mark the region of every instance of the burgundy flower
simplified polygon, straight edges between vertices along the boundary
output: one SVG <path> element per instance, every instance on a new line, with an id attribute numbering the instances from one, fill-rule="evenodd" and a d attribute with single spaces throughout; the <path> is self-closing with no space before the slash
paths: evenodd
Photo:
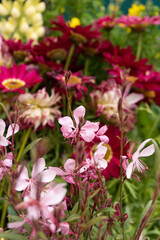
<path id="1" fill-rule="evenodd" d="M 69 24 L 66 23 L 62 15 L 59 15 L 57 18 L 57 20 L 51 20 L 52 24 L 56 26 L 52 27 L 53 30 L 57 30 L 63 33 L 63 36 L 66 40 L 69 39 L 73 42 L 77 44 L 82 44 L 88 41 L 95 39 L 100 38 L 101 35 L 99 31 L 98 30 L 94 30 L 92 25 L 84 26 L 86 27 L 81 26 L 77 26 L 74 28 L 70 27 Z"/>
<path id="2" fill-rule="evenodd" d="M 117 23 L 115 18 L 113 17 L 115 16 L 111 16 L 107 15 L 103 17 L 98 19 L 95 23 L 97 26 L 98 27 L 109 31 L 110 30 L 114 28 Z"/>

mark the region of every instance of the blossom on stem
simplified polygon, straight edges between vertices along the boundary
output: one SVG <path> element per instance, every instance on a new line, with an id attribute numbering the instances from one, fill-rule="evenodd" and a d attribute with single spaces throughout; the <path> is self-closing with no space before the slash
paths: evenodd
<path id="1" fill-rule="evenodd" d="M 83 106 L 80 106 L 76 108 L 73 113 L 75 124 L 71 118 L 67 116 L 65 117 L 59 118 L 58 122 L 62 125 L 61 130 L 65 138 L 75 138 L 79 136 L 85 141 L 88 142 L 92 141 L 96 135 L 95 132 L 97 132 L 99 128 L 99 122 L 94 123 L 87 120 L 83 126 L 83 122 L 86 110 L 85 109 Z"/>
<path id="2" fill-rule="evenodd" d="M 0 161 L 0 181 L 1 181 L 5 173 L 7 173 L 10 168 L 11 166 L 12 168 L 12 162 L 13 156 L 11 152 L 9 153 L 7 153 L 3 158 L 5 159 L 1 160 Z"/>
<path id="3" fill-rule="evenodd" d="M 140 158 L 140 157 L 144 157 L 151 156 L 155 151 L 154 143 L 149 146 L 145 148 L 143 147 L 152 139 L 148 139 L 141 143 L 136 152 L 132 155 L 132 152 L 129 153 L 128 156 L 132 161 L 128 164 L 127 165 L 129 166 L 126 166 L 126 176 L 129 180 L 136 167 L 138 171 L 138 172 L 142 174 L 144 170 L 148 169 L 146 165 Z M 123 158 L 124 158 L 128 159 L 124 156 Z M 133 151 L 133 148 L 132 149 Z"/>
<path id="4" fill-rule="evenodd" d="M 5 122 L 1 119 L 0 120 L 0 146 L 8 146 L 10 143 L 11 142 L 7 139 L 14 134 L 15 134 L 19 131 L 19 127 L 18 124 L 14 124 L 14 123 L 10 125 L 9 126 L 7 132 L 6 137 L 2 136 L 4 135 L 4 133 L 6 126 Z"/>
<path id="5" fill-rule="evenodd" d="M 15 182 L 15 188 L 17 191 L 21 191 L 25 190 L 25 192 L 30 193 L 28 192 L 32 191 L 32 193 L 39 183 L 44 184 L 45 184 L 52 181 L 55 178 L 56 174 L 52 169 L 45 169 L 45 161 L 43 158 L 39 158 L 35 163 L 33 166 L 33 168 L 31 174 L 31 178 L 29 178 L 28 173 L 28 171 L 26 167 L 21 165 L 18 166 L 18 177 Z"/>

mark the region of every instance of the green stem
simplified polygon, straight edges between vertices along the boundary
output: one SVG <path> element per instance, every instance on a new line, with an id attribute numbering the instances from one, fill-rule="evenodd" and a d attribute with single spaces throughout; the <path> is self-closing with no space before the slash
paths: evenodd
<path id="1" fill-rule="evenodd" d="M 136 58 L 137 62 L 140 58 L 142 47 L 142 32 L 141 32 L 139 33 L 138 34 L 138 40 L 137 47 Z"/>
<path id="2" fill-rule="evenodd" d="M 3 228 L 4 228 L 5 220 L 7 211 L 8 201 L 9 200 L 6 200 L 3 208 L 1 220 L 0 227 Z M 9 197 L 10 193 L 10 185 L 8 187 L 7 194 Z"/>
<path id="3" fill-rule="evenodd" d="M 64 69 L 65 70 L 67 71 L 69 67 L 71 60 L 75 47 L 75 46 L 76 45 L 72 44 L 69 51 L 68 56 L 66 60 L 65 66 Z"/>
<path id="4" fill-rule="evenodd" d="M 91 59 L 87 58 L 85 60 L 84 73 L 84 75 L 87 76 L 89 75 L 88 70 L 90 60 Z"/>
<path id="5" fill-rule="evenodd" d="M 29 128 L 26 132 L 21 146 L 17 157 L 16 162 L 18 163 L 21 157 L 23 151 L 25 147 L 28 140 L 29 136 L 31 132 L 31 129 L 33 128 Z"/>

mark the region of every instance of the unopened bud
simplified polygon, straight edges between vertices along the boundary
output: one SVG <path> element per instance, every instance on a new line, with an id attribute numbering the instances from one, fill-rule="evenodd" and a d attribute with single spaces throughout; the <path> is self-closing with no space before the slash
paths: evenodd
<path id="1" fill-rule="evenodd" d="M 20 27 L 19 28 L 20 32 L 24 33 L 28 31 L 29 27 L 25 17 L 21 19 L 20 23 Z"/>
<path id="2" fill-rule="evenodd" d="M 43 12 L 44 11 L 46 7 L 44 2 L 40 2 L 36 7 L 36 11 L 39 12 Z"/>
<path id="3" fill-rule="evenodd" d="M 7 16 L 9 13 L 8 9 L 6 8 L 1 4 L 0 5 L 0 16 Z"/>
<path id="4" fill-rule="evenodd" d="M 35 7 L 33 6 L 29 6 L 28 8 L 24 9 L 25 15 L 29 17 L 33 16 L 35 13 Z"/>
<path id="5" fill-rule="evenodd" d="M 13 3 L 13 6 L 11 11 L 11 15 L 15 18 L 19 18 L 21 14 L 20 7 L 19 3 L 16 1 Z"/>

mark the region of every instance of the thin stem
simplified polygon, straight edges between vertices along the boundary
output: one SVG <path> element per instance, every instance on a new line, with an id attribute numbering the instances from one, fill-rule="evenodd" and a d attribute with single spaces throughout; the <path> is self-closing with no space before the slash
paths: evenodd
<path id="1" fill-rule="evenodd" d="M 21 145 L 21 147 L 18 154 L 16 161 L 18 163 L 19 162 L 24 149 L 28 140 L 29 136 L 31 132 L 31 128 L 28 128 L 28 129 L 25 134 L 23 141 Z"/>
<path id="2" fill-rule="evenodd" d="M 6 200 L 3 208 L 1 220 L 0 227 L 3 228 L 4 228 L 6 214 L 7 212 L 8 200 Z M 10 184 L 8 187 L 7 196 L 9 196 L 10 192 Z"/>
<path id="3" fill-rule="evenodd" d="M 122 167 L 123 157 L 122 159 L 123 153 L 123 144 L 124 134 L 124 130 L 123 123 L 124 125 L 123 116 L 123 110 L 122 106 L 123 102 L 123 94 L 122 97 L 119 101 L 119 107 L 118 105 L 119 110 L 119 114 L 120 126 L 121 135 L 120 140 L 121 144 L 120 145 L 120 217 L 122 221 L 121 224 L 122 230 L 123 240 L 125 240 L 125 238 L 124 223 L 123 218 L 123 200 L 122 202 L 123 196 L 123 174 Z"/>
<path id="4" fill-rule="evenodd" d="M 69 51 L 68 56 L 66 60 L 65 66 L 64 69 L 65 70 L 67 71 L 69 67 L 71 60 L 75 47 L 75 46 L 76 45 L 72 44 Z"/>
<path id="5" fill-rule="evenodd" d="M 87 76 L 89 75 L 88 70 L 90 59 L 86 57 L 85 62 L 84 71 L 84 75 Z"/>
<path id="6" fill-rule="evenodd" d="M 140 59 L 142 47 L 142 32 L 141 32 L 139 33 L 138 34 L 138 41 L 137 46 L 136 59 L 138 61 Z"/>
<path id="7" fill-rule="evenodd" d="M 152 202 L 146 214 L 142 220 L 140 225 L 138 229 L 133 238 L 133 240 L 138 240 L 141 234 L 147 223 L 149 218 L 153 212 L 154 210 L 154 205 L 157 198 L 159 194 L 160 190 L 159 191 L 160 185 L 160 171 L 157 179 L 157 181 L 155 190 L 152 200 Z"/>

